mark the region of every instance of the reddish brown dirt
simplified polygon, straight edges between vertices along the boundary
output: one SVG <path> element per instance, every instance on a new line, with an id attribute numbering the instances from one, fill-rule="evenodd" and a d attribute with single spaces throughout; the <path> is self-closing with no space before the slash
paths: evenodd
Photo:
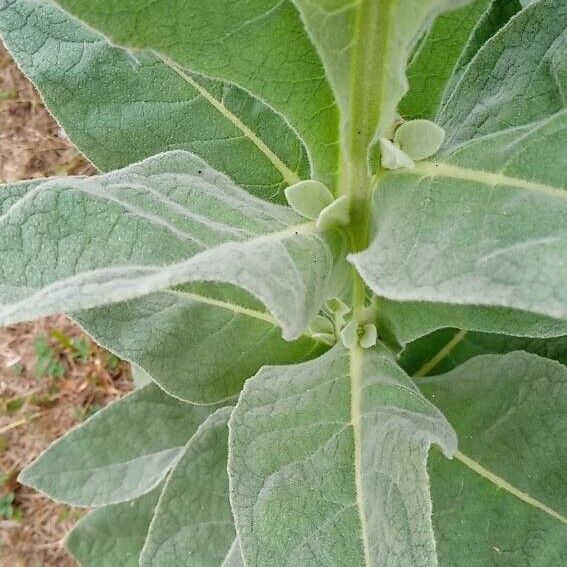
<path id="1" fill-rule="evenodd" d="M 62 549 L 61 540 L 83 512 L 53 502 L 32 490 L 18 484 L 16 478 L 19 471 L 59 436 L 85 419 L 92 412 L 129 391 L 131 387 L 128 368 L 88 340 L 70 320 L 62 316 L 48 318 L 37 322 L 0 329 L 0 497 L 13 494 L 12 519 L 0 514 L 0 567 L 70 567 L 76 564 Z M 23 77 L 0 43 L 0 183 L 54 175 L 89 174 L 95 170 L 71 145 L 41 103 L 31 84 Z M 41 364 L 47 362 L 40 352 L 46 353 L 53 367 L 42 372 Z M 73 342 L 79 340 L 79 349 Z"/>

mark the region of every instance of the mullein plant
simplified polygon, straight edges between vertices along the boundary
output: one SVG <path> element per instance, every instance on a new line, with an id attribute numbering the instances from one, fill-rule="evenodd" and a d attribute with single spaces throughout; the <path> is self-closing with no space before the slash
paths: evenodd
<path id="1" fill-rule="evenodd" d="M 97 342 L 132 363 L 139 387 L 61 438 L 20 474 L 20 481 L 61 502 L 94 509 L 68 535 L 66 547 L 82 566 L 418 567 L 567 566 L 567 94 L 567 3 L 563 0 L 246 0 L 0 0 L 0 36 L 68 136 L 100 172 L 97 176 L 37 179 L 0 187 L 0 322 L 5 325 L 65 311 Z"/>

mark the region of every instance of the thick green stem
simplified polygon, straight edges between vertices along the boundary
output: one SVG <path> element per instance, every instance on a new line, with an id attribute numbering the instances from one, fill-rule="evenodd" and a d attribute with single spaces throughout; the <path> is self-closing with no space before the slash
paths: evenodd
<path id="1" fill-rule="evenodd" d="M 339 193 L 350 197 L 351 203 L 349 231 L 353 253 L 365 249 L 369 243 L 370 217 L 370 200 L 372 184 L 372 176 L 369 168 L 368 157 L 369 149 L 376 135 L 377 126 L 383 121 L 380 112 L 383 107 L 385 90 L 384 86 L 390 21 L 395 0 L 359 0 L 355 19 L 349 95 L 349 111 L 342 118 L 342 136 L 339 187 Z"/>
<path id="2" fill-rule="evenodd" d="M 350 222 L 347 228 L 350 239 L 351 252 L 362 251 L 368 247 L 370 235 L 371 201 L 373 178 L 369 167 L 368 152 L 376 134 L 383 91 L 383 59 L 375 54 L 384 54 L 386 47 L 386 25 L 384 15 L 389 13 L 394 0 L 360 0 L 357 7 L 351 69 L 351 80 L 349 98 L 349 111 L 342 121 L 342 138 L 339 183 L 339 194 L 346 195 L 350 198 Z M 364 350 L 356 344 L 350 351 L 351 405 L 351 416 L 354 439 L 354 454 L 357 500 L 364 550 L 365 564 L 371 564 L 371 552 L 366 537 L 366 515 L 364 509 L 365 502 L 363 496 L 362 415 L 363 368 Z M 365 324 L 366 308 L 366 284 L 353 266 L 352 271 L 352 300 L 353 320 L 359 325 Z"/>
<path id="3" fill-rule="evenodd" d="M 382 93 L 383 69 L 383 58 L 375 56 L 379 53 L 384 53 L 386 46 L 386 24 L 384 15 L 389 13 L 390 0 L 361 0 L 358 5 L 355 24 L 354 44 L 352 57 L 348 115 L 343 117 L 342 129 L 341 166 L 339 181 L 339 193 L 350 197 L 350 223 L 347 229 L 349 233 L 352 253 L 366 249 L 369 245 L 372 176 L 369 168 L 368 159 L 369 148 L 374 138 L 379 118 L 380 98 L 376 93 Z M 366 298 L 366 292 L 364 283 L 357 272 L 353 269 L 353 316 L 360 321 Z"/>

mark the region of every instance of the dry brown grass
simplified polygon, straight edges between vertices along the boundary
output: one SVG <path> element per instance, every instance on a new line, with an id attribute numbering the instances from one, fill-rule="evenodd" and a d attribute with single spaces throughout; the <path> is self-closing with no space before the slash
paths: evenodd
<path id="1" fill-rule="evenodd" d="M 69 567 L 75 564 L 62 548 L 61 540 L 82 512 L 54 502 L 16 482 L 18 472 L 55 439 L 82 420 L 92 411 L 119 397 L 131 389 L 129 371 L 124 363 L 115 364 L 106 352 L 89 342 L 87 358 L 80 358 L 71 342 L 82 337 L 81 330 L 65 317 L 51 317 L 38 322 L 0 329 L 0 476 L 0 498 L 7 494 L 15 494 L 14 509 L 19 519 L 0 519 L 0 567 Z M 0 183 L 54 175 L 89 174 L 95 170 L 71 145 L 42 104 L 30 83 L 23 77 L 0 43 Z M 37 337 L 43 338 L 63 376 L 37 375 Z"/>
<path id="2" fill-rule="evenodd" d="M 1 564 L 8 566 L 61 566 L 74 565 L 61 548 L 61 539 L 80 516 L 80 512 L 56 503 L 30 489 L 19 485 L 15 480 L 18 472 L 53 441 L 97 409 L 118 398 L 132 388 L 126 366 L 88 340 L 85 344 L 88 350 L 82 357 L 73 346 L 73 340 L 86 340 L 81 330 L 63 315 L 0 330 L 0 448 L 0 469 L 6 480 L 0 493 L 15 492 L 15 508 L 22 516 L 21 521 L 0 520 L 3 545 Z M 63 376 L 38 375 L 37 352 L 36 344 L 39 339 L 47 347 Z"/>
<path id="3" fill-rule="evenodd" d="M 56 175 L 79 174 L 93 173 L 94 169 L 72 146 L 59 127 L 42 105 L 41 100 L 30 83 L 22 75 L 0 43 L 0 182 L 10 182 L 26 179 Z"/>

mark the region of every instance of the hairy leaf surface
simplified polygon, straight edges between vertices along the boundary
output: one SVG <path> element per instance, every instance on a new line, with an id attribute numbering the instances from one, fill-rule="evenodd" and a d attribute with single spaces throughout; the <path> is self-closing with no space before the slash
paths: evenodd
<path id="1" fill-rule="evenodd" d="M 470 0 L 402 0 L 394 3 L 389 0 L 364 0 L 357 2 L 346 0 L 293 0 L 300 10 L 323 61 L 343 114 L 346 118 L 353 111 L 362 114 L 367 124 L 363 135 L 367 144 L 375 137 L 384 137 L 394 121 L 397 105 L 408 87 L 405 71 L 405 66 L 415 42 L 438 14 L 445 10 L 458 7 Z M 352 118 L 348 123 L 352 128 Z"/>
<path id="2" fill-rule="evenodd" d="M 563 320 L 567 313 L 567 297 L 562 296 L 565 266 L 562 240 L 566 237 L 565 144 L 567 139 L 564 89 L 567 79 L 564 71 L 567 13 L 564 3 L 557 0 L 542 0 L 516 16 L 483 46 L 471 62 L 440 115 L 441 124 L 454 133 L 471 119 L 471 127 L 458 140 L 451 136 L 435 162 L 420 162 L 412 171 L 384 175 L 375 192 L 375 239 L 368 251 L 355 257 L 354 262 L 375 293 L 400 302 L 420 301 L 429 314 L 432 310 L 428 303 L 459 305 L 453 319 L 446 306 L 433 318 L 438 326 L 460 326 L 478 329 L 479 314 L 461 307 L 468 305 L 506 308 Z M 530 320 L 520 317 L 518 328 L 498 310 L 483 317 L 483 330 L 522 335 L 532 333 Z M 484 122 L 479 114 L 475 119 L 472 107 L 479 113 L 486 112 L 491 122 Z M 389 318 L 401 321 L 398 304 Z M 511 122 L 506 116 L 512 107 L 516 114 Z M 553 326 L 550 320 L 543 322 L 544 329 Z M 405 308 L 418 311 L 420 304 Z M 530 32 L 538 36 L 536 47 Z M 547 46 L 543 55 L 539 52 L 542 44 Z M 463 322 L 470 315 L 472 323 Z M 534 210 L 542 214 L 535 219 Z M 486 81 L 478 80 L 489 73 Z M 541 325 L 535 335 L 541 336 Z M 498 73 L 501 68 L 506 80 Z"/>
<path id="3" fill-rule="evenodd" d="M 507 130 L 466 144 L 441 161 L 420 163 L 412 170 L 384 176 L 375 194 L 375 240 L 367 251 L 354 257 L 353 262 L 375 292 L 390 299 L 507 307 L 559 319 L 567 319 L 567 295 L 564 283 L 567 273 L 565 254 L 567 243 L 567 155 L 564 150 L 567 139 L 567 110 L 539 122 Z"/>
<path id="4" fill-rule="evenodd" d="M 451 154 L 454 148 L 470 140 L 546 119 L 566 106 L 567 76 L 567 4 L 562 0 L 541 0 L 522 11 L 484 45 L 473 59 L 438 115 L 437 119 L 447 132 L 443 154 Z"/>
<path id="5" fill-rule="evenodd" d="M 214 406 L 193 406 L 167 396 L 157 386 L 150 384 L 97 413 L 83 424 L 62 437 L 21 473 L 19 481 L 48 494 L 51 498 L 77 506 L 101 506 L 131 500 L 151 490 L 161 481 L 177 459 L 182 448 L 208 415 L 214 411 Z"/>
<path id="6" fill-rule="evenodd" d="M 154 490 L 134 500 L 99 508 L 88 514 L 77 523 L 66 539 L 65 547 L 82 567 L 138 567 L 140 554 L 147 536 L 148 529 L 163 485 L 159 484 Z"/>
<path id="7" fill-rule="evenodd" d="M 461 53 L 450 78 L 444 89 L 442 107 L 451 95 L 455 87 L 459 82 L 467 67 L 485 43 L 491 38 L 509 21 L 511 17 L 518 13 L 523 8 L 518 0 L 492 0 L 488 8 L 481 17 L 478 22 Z"/>
<path id="8" fill-rule="evenodd" d="M 400 346 L 404 345 L 439 329 L 450 327 L 492 333 L 504 333 L 512 336 L 545 338 L 567 335 L 567 321 L 509 308 L 477 305 L 454 305 L 442 303 L 418 302 L 404 302 L 388 300 L 381 298 L 379 302 L 379 314 L 385 332 L 392 335 Z"/>
<path id="9" fill-rule="evenodd" d="M 195 403 L 211 403 L 226 399 L 238 393 L 246 379 L 255 374 L 264 364 L 286 364 L 302 361 L 316 356 L 327 350 L 325 345 L 306 336 L 290 342 L 283 339 L 277 322 L 267 313 L 261 303 L 239 289 L 207 282 L 202 284 L 186 285 L 175 289 L 151 294 L 143 298 L 76 313 L 74 317 L 97 341 L 123 358 L 139 365 L 146 370 L 159 385 L 173 396 Z"/>
<path id="10" fill-rule="evenodd" d="M 233 85 L 210 80 L 174 68 L 149 51 L 134 51 L 114 46 L 105 37 L 73 18 L 49 1 L 19 0 L 1 0 L 0 5 L 0 35 L 22 69 L 41 91 L 44 100 L 75 144 L 101 170 L 110 170 L 125 166 L 165 150 L 184 149 L 199 155 L 213 167 L 227 174 L 236 184 L 259 197 L 284 202 L 283 187 L 309 175 L 309 164 L 304 146 L 284 120 L 259 100 Z"/>
<path id="11" fill-rule="evenodd" d="M 139 0 L 116 0 L 110 4 L 107 0 L 58 0 L 61 6 L 106 35 L 115 43 L 132 48 L 153 49 L 175 66 L 237 84 L 256 95 L 285 116 L 306 144 L 315 177 L 332 186 L 337 167 L 338 133 L 337 109 L 320 60 L 293 5 L 287 0 L 251 0 L 244 3 L 201 0 L 180 3 L 175 0 L 161 0 L 140 5 Z"/>
<path id="12" fill-rule="evenodd" d="M 443 376 L 419 380 L 420 387 L 445 413 L 459 434 L 459 451 L 452 462 L 432 454 L 430 470 L 432 483 L 433 513 L 441 565 L 483 567 L 488 564 L 545 567 L 564 564 L 567 559 L 567 486 L 564 474 L 566 466 L 567 369 L 558 363 L 525 353 L 513 353 L 503 356 L 479 356 Z"/>
<path id="13" fill-rule="evenodd" d="M 189 563 L 203 567 L 220 567 L 229 553 L 236 536 L 229 500 L 229 491 L 227 470 L 228 436 L 227 423 L 233 408 L 227 407 L 218 410 L 204 422 L 188 444 L 167 481 L 158 503 L 140 560 L 140 567 L 175 567 Z"/>
<path id="14" fill-rule="evenodd" d="M 251 196 L 192 154 L 178 151 L 159 155 L 131 167 L 95 178 L 49 180 L 31 189 L 0 218 L 0 256 L 2 267 L 0 321 L 7 323 L 56 312 L 83 309 L 136 297 L 191 281 L 223 281 L 241 286 L 260 298 L 283 326 L 286 339 L 299 336 L 338 283 L 334 268 L 340 255 L 342 236 L 335 234 L 318 234 L 313 226 L 287 208 L 267 203 Z"/>
<path id="15" fill-rule="evenodd" d="M 231 500 L 246 565 L 383 565 L 396 556 L 399 565 L 435 565 L 435 546 L 430 524 L 430 505 L 425 464 L 430 443 L 439 443 L 449 455 L 456 444 L 453 432 L 437 410 L 423 399 L 408 378 L 381 348 L 364 351 L 357 346 L 351 354 L 340 345 L 314 361 L 287 367 L 266 367 L 246 383 L 230 423 L 229 473 L 231 485 Z"/>
<path id="16" fill-rule="evenodd" d="M 479 20 L 479 16 L 485 12 L 491 0 L 475 0 L 458 9 L 439 16 L 417 45 L 406 72 L 408 77 L 409 91 L 400 103 L 399 112 L 405 119 L 425 118 L 433 119 L 437 113 L 446 86 L 449 79 L 453 74 L 459 58 Z"/>
<path id="17" fill-rule="evenodd" d="M 546 567 L 567 564 L 566 402 L 567 366 L 567 4 L 563 0 L 0 0 L 0 35 L 72 140 L 101 170 L 121 169 L 93 177 L 36 180 L 0 187 L 0 324 L 67 311 L 95 340 L 133 365 L 137 390 L 62 438 L 22 473 L 22 481 L 70 504 L 102 507 L 79 522 L 67 545 L 83 566 L 109 565 L 244 567 L 437 567 Z"/>

